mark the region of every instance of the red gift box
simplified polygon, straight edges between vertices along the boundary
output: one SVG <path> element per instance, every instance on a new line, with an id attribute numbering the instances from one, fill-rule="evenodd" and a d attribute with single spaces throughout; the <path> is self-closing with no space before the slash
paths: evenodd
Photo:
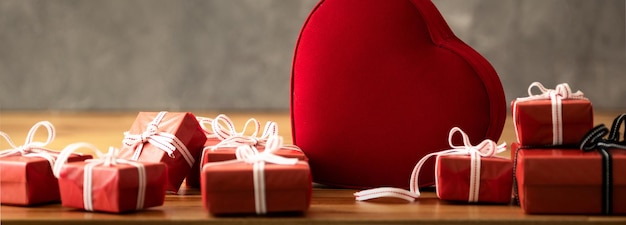
<path id="1" fill-rule="evenodd" d="M 448 141 L 451 149 L 431 153 L 420 159 L 413 169 L 410 180 L 410 190 L 384 187 L 361 191 L 354 194 L 357 200 L 361 201 L 384 197 L 391 197 L 404 199 L 408 201 L 413 201 L 420 196 L 419 187 L 419 175 L 423 167 L 431 157 L 436 156 L 435 169 L 435 179 L 437 194 L 440 199 L 454 201 L 490 203 L 502 203 L 506 204 L 511 203 L 513 162 L 509 159 L 497 157 L 496 154 L 506 150 L 506 144 L 498 145 L 488 138 L 475 146 L 471 145 L 468 135 L 459 128 L 455 127 L 450 130 Z M 454 145 L 453 138 L 456 132 L 461 134 L 463 145 L 459 146 Z"/>
<path id="2" fill-rule="evenodd" d="M 167 164 L 168 173 L 167 190 L 173 192 L 178 192 L 183 181 L 190 172 L 195 162 L 199 157 L 206 140 L 206 137 L 195 116 L 191 113 L 147 112 L 140 112 L 126 135 L 120 157 L 143 162 L 162 162 Z"/>
<path id="3" fill-rule="evenodd" d="M 204 165 L 203 158 L 207 147 L 210 148 L 210 147 L 215 145 L 220 142 L 220 140 L 216 138 L 211 138 L 207 137 L 204 147 L 201 153 L 200 160 L 196 160 L 194 164 L 185 181 L 186 185 L 189 187 L 199 188 L 200 186 L 200 171 L 202 167 L 199 165 Z"/>
<path id="4" fill-rule="evenodd" d="M 212 127 L 205 126 L 205 124 L 212 125 L 213 119 L 205 117 L 196 117 L 207 139 L 204 144 L 204 148 L 218 144 L 221 140 L 218 137 L 213 131 Z M 185 180 L 187 187 L 200 188 L 200 180 L 201 160 L 196 160 Z M 201 158 L 203 153 L 201 153 Z"/>
<path id="5" fill-rule="evenodd" d="M 254 147 L 254 150 L 262 151 L 267 143 L 268 137 L 278 135 L 278 128 L 276 123 L 272 121 L 268 121 L 265 126 L 261 135 L 257 137 L 261 128 L 260 124 L 256 119 L 252 118 L 248 119 L 244 126 L 243 131 L 237 132 L 234 124 L 232 120 L 224 114 L 220 114 L 214 119 L 197 117 L 207 137 L 201 156 L 201 160 L 195 164 L 186 180 L 187 187 L 200 187 L 200 179 L 201 165 L 211 162 L 223 161 L 236 159 L 235 153 L 238 146 L 246 145 Z M 291 145 L 275 151 L 274 154 L 285 157 L 292 158 L 297 158 L 301 160 L 308 160 L 302 151 L 296 146 Z M 248 127 L 256 127 L 249 135 L 245 133 Z M 210 128 L 205 127 L 204 124 L 211 124 Z"/>
<path id="6" fill-rule="evenodd" d="M 20 146 L 15 145 L 9 136 L 5 132 L 0 132 L 0 136 L 4 138 L 12 148 L 6 150 L 0 151 L 0 203 L 4 204 L 25 206 L 56 202 L 60 201 L 59 189 L 57 179 L 53 174 L 52 169 L 54 162 L 60 153 L 44 148 L 54 140 L 55 132 L 54 126 L 49 121 L 40 121 L 33 126 L 26 137 L 24 145 Z M 35 142 L 33 140 L 38 129 L 43 127 L 47 129 L 48 135 L 46 142 Z M 80 161 L 91 158 L 91 156 L 85 156 L 74 154 L 66 156 L 68 161 Z"/>
<path id="7" fill-rule="evenodd" d="M 436 167 L 436 189 L 438 197 L 443 200 L 458 201 L 462 201 L 467 202 L 470 194 L 470 180 L 471 168 L 470 163 L 471 157 L 467 156 L 457 156 L 443 155 L 437 158 Z M 481 160 L 479 190 L 477 201 L 485 203 L 498 203 L 507 204 L 511 202 L 512 196 L 512 187 L 513 163 L 510 159 L 498 157 L 484 157 L 479 160 Z"/>
<path id="8" fill-rule="evenodd" d="M 46 159 L 39 157 L 9 156 L 0 158 L 0 202 L 3 204 L 26 206 L 58 202 L 61 200 L 57 178 L 53 175 L 51 163 Z M 80 161 L 93 158 L 89 155 L 73 155 L 67 160 L 71 162 Z"/>
<path id="9" fill-rule="evenodd" d="M 59 161 L 60 165 L 54 167 L 58 176 L 62 206 L 82 209 L 89 211 L 120 213 L 144 209 L 163 205 L 166 193 L 167 167 L 164 163 L 140 162 L 114 158 L 115 151 L 111 148 L 108 154 L 97 159 L 80 162 L 67 163 Z"/>
<path id="10" fill-rule="evenodd" d="M 580 140 L 593 126 L 593 111 L 591 102 L 583 96 L 582 92 L 571 93 L 568 84 L 559 84 L 556 90 L 545 89 L 540 83 L 536 82 L 529 87 L 529 97 L 519 98 L 512 102 L 513 118 L 518 142 L 523 146 L 533 147 L 567 145 L 574 146 L 578 144 Z M 530 89 L 534 87 L 539 87 L 542 92 L 542 95 L 533 95 Z"/>
<path id="11" fill-rule="evenodd" d="M 517 190 L 520 203 L 525 212 L 531 214 L 602 214 L 602 157 L 597 151 L 585 152 L 578 149 L 521 149 L 519 144 L 515 143 L 512 146 L 512 151 L 517 151 L 515 176 L 517 181 Z M 626 214 L 626 166 L 626 150 L 610 150 L 613 160 L 613 195 L 612 202 L 613 214 Z"/>
<path id="12" fill-rule="evenodd" d="M 230 164 L 216 165 L 209 164 L 205 165 L 201 176 L 202 184 L 202 199 L 204 206 L 210 213 L 218 215 L 225 214 L 248 214 L 255 213 L 260 214 L 280 212 L 293 212 L 304 211 L 309 208 L 312 188 L 312 180 L 308 163 L 300 161 L 293 165 L 280 165 L 262 162 L 256 163 L 239 162 Z M 255 171 L 258 164 L 264 164 L 262 183 L 261 187 L 255 187 Z"/>

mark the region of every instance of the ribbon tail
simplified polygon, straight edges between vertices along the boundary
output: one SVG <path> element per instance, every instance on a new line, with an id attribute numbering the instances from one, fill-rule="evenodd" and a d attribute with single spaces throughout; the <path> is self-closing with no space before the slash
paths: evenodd
<path id="1" fill-rule="evenodd" d="M 379 198 L 388 197 L 401 199 L 405 200 L 409 202 L 413 202 L 420 196 L 419 192 L 416 193 L 403 189 L 388 187 L 384 187 L 380 188 L 377 188 L 365 190 L 354 193 L 356 200 L 360 201 L 364 201 Z"/>

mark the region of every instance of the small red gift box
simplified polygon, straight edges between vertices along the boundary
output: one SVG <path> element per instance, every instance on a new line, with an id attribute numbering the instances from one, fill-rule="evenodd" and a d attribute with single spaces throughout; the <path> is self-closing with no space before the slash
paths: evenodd
<path id="1" fill-rule="evenodd" d="M 0 158 L 0 202 L 4 204 L 24 206 L 58 202 L 61 200 L 57 178 L 53 175 L 51 163 L 46 159 L 39 157 L 9 156 Z M 93 158 L 89 155 L 73 155 L 69 157 L 68 161 L 72 162 L 77 161 L 82 161 Z"/>
<path id="2" fill-rule="evenodd" d="M 293 165 L 280 165 L 262 162 L 256 163 L 237 162 L 232 164 L 217 165 L 205 164 L 201 177 L 202 181 L 202 200 L 205 207 L 210 213 L 218 215 L 225 214 L 261 214 L 279 212 L 293 212 L 304 211 L 309 208 L 312 188 L 312 180 L 308 163 L 300 161 Z M 264 174 L 260 179 L 261 185 L 255 185 L 258 178 L 255 171 L 261 170 Z M 264 168 L 259 168 L 258 164 L 263 164 Z"/>
<path id="3" fill-rule="evenodd" d="M 250 146 L 238 146 L 237 159 L 204 164 L 201 176 L 201 189 L 204 206 L 211 214 L 244 214 L 251 213 L 262 214 L 278 212 L 293 212 L 304 211 L 308 209 L 310 202 L 312 187 L 312 179 L 309 164 L 296 158 L 287 158 L 272 154 L 282 147 L 282 137 L 276 135 L 268 138 L 266 150 L 262 152 L 248 151 Z"/>
<path id="4" fill-rule="evenodd" d="M 278 125 L 272 121 L 268 121 L 265 126 L 262 135 L 258 136 L 261 127 L 259 122 L 255 118 L 250 118 L 245 124 L 243 131 L 237 132 L 234 124 L 232 120 L 224 114 L 220 114 L 214 119 L 197 117 L 207 137 L 201 156 L 201 160 L 196 164 L 186 179 L 186 184 L 191 187 L 200 187 L 200 182 L 199 175 L 201 171 L 201 166 L 209 162 L 215 162 L 236 159 L 236 150 L 238 146 L 247 145 L 251 147 L 253 151 L 255 150 L 262 151 L 267 143 L 269 137 L 278 135 Z M 274 151 L 273 153 L 280 156 L 308 161 L 305 155 L 297 146 L 290 145 Z M 244 133 L 248 127 L 256 127 L 249 135 Z M 209 129 L 203 125 L 208 123 L 212 124 Z"/>
<path id="5" fill-rule="evenodd" d="M 81 162 L 66 163 L 59 161 L 62 165 L 57 166 L 58 183 L 60 187 L 62 206 L 83 209 L 87 211 L 94 211 L 116 213 L 120 213 L 144 209 L 163 205 L 166 193 L 167 169 L 165 163 L 139 162 L 114 158 L 114 150 L 109 150 L 109 154 L 98 159 Z"/>
<path id="6" fill-rule="evenodd" d="M 467 156 L 443 155 L 437 158 L 436 167 L 436 189 L 438 197 L 443 200 L 458 201 L 462 201 L 467 202 L 470 197 L 471 157 Z M 478 197 L 477 201 L 485 203 L 498 203 L 507 204 L 511 202 L 512 196 L 512 181 L 513 163 L 510 159 L 498 157 L 484 157 L 480 159 L 480 176 Z"/>
<path id="7" fill-rule="evenodd" d="M 593 111 L 591 102 L 583 96 L 582 92 L 572 93 L 567 84 L 559 84 L 556 90 L 545 89 L 540 83 L 536 82 L 529 87 L 529 97 L 519 98 L 511 103 L 512 105 L 513 117 L 517 139 L 520 145 L 532 147 L 569 145 L 574 146 L 578 144 L 583 135 L 593 127 Z M 543 93 L 540 95 L 532 95 L 531 90 L 534 87 L 538 87 Z"/>
<path id="8" fill-rule="evenodd" d="M 60 153 L 45 148 L 45 146 L 51 143 L 55 135 L 55 130 L 53 125 L 47 121 L 42 121 L 35 124 L 30 130 L 25 140 L 25 144 L 21 146 L 16 146 L 5 132 L 0 132 L 0 136 L 4 138 L 12 148 L 6 150 L 0 151 L 0 203 L 4 204 L 25 206 L 56 202 L 60 201 L 60 196 L 57 178 L 53 175 L 52 168 L 55 160 Z M 33 140 L 38 129 L 43 127 L 47 129 L 48 133 L 48 139 L 44 142 L 35 142 Z M 68 161 L 81 161 L 92 157 L 88 155 L 84 156 L 75 154 L 67 155 Z"/>
<path id="9" fill-rule="evenodd" d="M 196 118 L 193 114 L 189 113 L 149 112 L 140 112 L 128 132 L 126 132 L 124 142 L 120 158 L 135 160 L 142 162 L 162 162 L 167 164 L 168 173 L 167 190 L 173 192 L 178 192 L 183 181 L 190 172 L 196 160 L 199 160 L 200 154 L 205 143 L 206 137 Z"/>
<path id="10" fill-rule="evenodd" d="M 525 212 L 529 214 L 602 214 L 602 199 L 603 194 L 602 181 L 602 157 L 598 151 L 584 152 L 578 149 L 520 149 L 520 144 L 514 143 L 511 150 L 517 152 L 515 177 L 517 181 L 517 191 L 520 203 Z M 626 166 L 626 150 L 610 150 L 613 162 L 613 175 L 612 180 L 613 184 L 612 201 L 613 214 L 626 214 Z"/>
<path id="11" fill-rule="evenodd" d="M 355 193 L 356 200 L 361 201 L 384 197 L 400 198 L 409 201 L 415 201 L 421 194 L 418 189 L 420 170 L 431 157 L 436 156 L 435 169 L 435 179 L 437 194 L 440 199 L 454 201 L 507 204 L 511 202 L 512 184 L 512 173 L 513 163 L 509 159 L 497 157 L 496 154 L 506 150 L 506 144 L 497 145 L 494 141 L 487 139 L 475 146 L 471 145 L 468 135 L 459 128 L 455 127 L 450 130 L 448 140 L 451 149 L 441 151 L 428 154 L 419 160 L 413 170 L 410 180 L 410 190 L 386 187 L 370 189 Z M 453 144 L 453 137 L 457 132 L 461 134 L 463 145 L 459 146 Z"/>

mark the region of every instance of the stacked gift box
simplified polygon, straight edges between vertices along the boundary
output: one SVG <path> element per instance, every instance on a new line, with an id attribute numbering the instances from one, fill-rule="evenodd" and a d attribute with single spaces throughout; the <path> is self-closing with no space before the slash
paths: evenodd
<path id="1" fill-rule="evenodd" d="M 539 83 L 533 83 L 529 88 L 529 96 L 513 101 L 512 106 L 514 124 L 518 143 L 512 145 L 511 153 L 515 163 L 516 197 L 525 212 L 531 214 L 622 214 L 626 213 L 626 178 L 626 151 L 617 149 L 620 142 L 618 132 L 623 119 L 617 119 L 611 129 L 611 137 L 606 140 L 602 137 L 610 132 L 603 125 L 593 128 L 593 116 L 592 103 L 579 91 L 573 93 L 567 84 L 560 84 L 554 89 L 547 89 Z M 532 94 L 533 87 L 539 89 L 542 93 Z"/>

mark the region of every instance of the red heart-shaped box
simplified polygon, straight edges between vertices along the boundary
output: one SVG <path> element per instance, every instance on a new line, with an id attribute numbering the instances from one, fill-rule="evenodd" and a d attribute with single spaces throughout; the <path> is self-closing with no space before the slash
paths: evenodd
<path id="1" fill-rule="evenodd" d="M 454 35 L 431 0 L 321 0 L 313 10 L 303 26 L 295 51 L 291 81 L 291 110 L 293 141 L 309 156 L 314 182 L 342 187 L 361 188 L 385 186 L 408 187 L 410 175 L 414 165 L 426 154 L 450 148 L 447 141 L 449 129 L 460 126 L 476 144 L 485 139 L 499 140 L 506 116 L 506 105 L 503 88 L 498 75 L 486 59 Z M 433 162 L 429 162 L 423 169 L 420 179 L 420 186 L 432 185 L 434 180 Z"/>

